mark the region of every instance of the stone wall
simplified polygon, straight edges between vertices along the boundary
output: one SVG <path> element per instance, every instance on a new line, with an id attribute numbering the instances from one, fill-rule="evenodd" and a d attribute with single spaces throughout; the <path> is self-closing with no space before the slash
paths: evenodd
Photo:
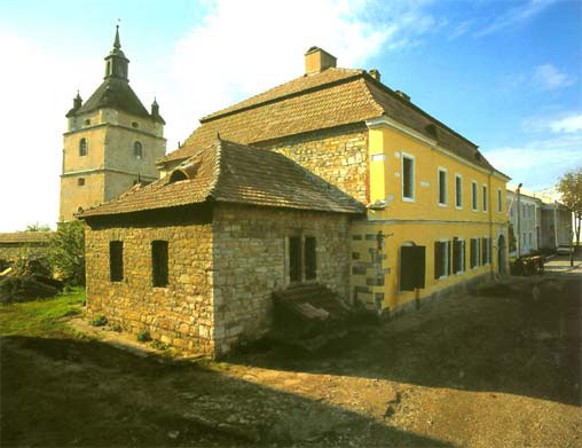
<path id="1" fill-rule="evenodd" d="M 363 203 L 367 203 L 369 198 L 368 157 L 368 135 L 366 126 L 361 124 L 297 135 L 275 142 L 266 142 L 254 145 L 274 150 L 283 154 L 340 189 Z"/>
<path id="2" fill-rule="evenodd" d="M 119 325 L 126 331 L 136 333 L 148 329 L 153 338 L 189 351 L 212 354 L 214 350 L 213 333 L 213 318 L 212 225 L 210 220 L 185 224 L 159 225 L 151 227 L 112 224 L 88 227 L 86 233 L 87 295 L 87 306 L 89 318 L 104 314 L 110 323 Z M 152 287 L 152 256 L 151 243 L 155 240 L 168 241 L 168 271 L 169 281 L 167 287 Z M 123 281 L 110 282 L 109 241 L 123 241 Z"/>
<path id="3" fill-rule="evenodd" d="M 349 278 L 350 258 L 348 234 L 349 218 L 344 215 L 252 207 L 220 205 L 214 209 L 214 246 L 215 326 L 216 348 L 219 355 L 226 353 L 241 341 L 254 339 L 266 331 L 271 323 L 272 293 L 289 285 L 288 254 L 288 236 L 315 236 L 316 243 L 317 282 L 326 285 L 346 301 L 349 296 Z"/>
<path id="4" fill-rule="evenodd" d="M 12 262 L 22 259 L 26 259 L 43 258 L 47 256 L 48 250 L 48 244 L 32 244 L 28 243 L 6 244 L 0 243 L 0 260 Z"/>

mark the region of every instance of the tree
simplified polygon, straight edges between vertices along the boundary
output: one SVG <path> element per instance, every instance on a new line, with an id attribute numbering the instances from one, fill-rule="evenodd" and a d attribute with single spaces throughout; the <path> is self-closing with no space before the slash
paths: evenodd
<path id="1" fill-rule="evenodd" d="M 575 223 L 576 245 L 579 246 L 580 242 L 580 235 L 582 216 L 582 167 L 578 167 L 577 169 L 565 173 L 564 175 L 559 181 L 557 188 L 562 195 L 561 202 L 569 208 L 574 213 L 575 219 Z"/>
<path id="2" fill-rule="evenodd" d="M 50 232 L 51 230 L 50 226 L 45 224 L 41 224 L 37 222 L 37 223 L 27 225 L 25 229 L 25 232 Z"/>
<path id="3" fill-rule="evenodd" d="M 54 272 L 66 282 L 72 285 L 85 285 L 85 279 L 84 233 L 84 226 L 81 221 L 76 220 L 72 221 L 59 223 L 56 231 L 49 244 L 48 257 L 49 261 Z"/>

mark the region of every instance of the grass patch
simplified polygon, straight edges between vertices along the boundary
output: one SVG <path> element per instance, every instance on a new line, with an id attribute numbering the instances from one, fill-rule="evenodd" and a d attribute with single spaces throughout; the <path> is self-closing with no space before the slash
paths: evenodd
<path id="1" fill-rule="evenodd" d="M 0 307 L 0 335 L 16 335 L 34 337 L 77 337 L 77 332 L 65 324 L 64 318 L 81 314 L 80 308 L 85 300 L 85 290 L 81 288 L 76 288 L 72 290 L 61 294 L 53 299 L 11 304 Z"/>

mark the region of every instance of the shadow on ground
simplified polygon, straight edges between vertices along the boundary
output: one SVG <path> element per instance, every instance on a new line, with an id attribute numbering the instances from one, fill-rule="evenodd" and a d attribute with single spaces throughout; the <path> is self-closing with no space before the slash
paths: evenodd
<path id="1" fill-rule="evenodd" d="M 14 337 L 3 337 L 1 341 L 1 446 L 221 446 L 311 446 L 450 446 L 436 440 L 398 430 L 353 412 L 299 396 L 273 390 L 196 364 L 169 362 L 161 358 L 143 358 L 95 341 Z"/>
<path id="2" fill-rule="evenodd" d="M 474 391 L 503 392 L 581 406 L 582 358 L 582 278 L 578 276 L 550 276 L 531 278 L 511 278 L 509 283 L 482 289 L 476 295 L 444 300 L 437 304 L 432 304 L 382 325 L 371 325 L 352 328 L 348 335 L 314 354 L 303 353 L 290 346 L 260 344 L 251 351 L 231 358 L 234 363 L 286 371 L 319 373 L 381 379 L 424 386 Z"/>

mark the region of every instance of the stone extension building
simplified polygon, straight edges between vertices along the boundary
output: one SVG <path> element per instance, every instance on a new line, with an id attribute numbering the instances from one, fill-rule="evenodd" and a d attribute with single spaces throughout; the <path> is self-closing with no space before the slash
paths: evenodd
<path id="1" fill-rule="evenodd" d="M 159 112 L 159 106 L 155 99 L 149 113 L 129 85 L 128 72 L 129 61 L 121 49 L 118 28 L 112 49 L 105 59 L 105 75 L 102 83 L 84 104 L 79 94 L 74 99 L 74 106 L 67 114 L 68 128 L 64 135 L 63 157 L 60 194 L 59 221 L 70 221 L 80 210 L 111 200 L 138 183 L 151 182 L 160 177 L 154 162 L 165 154 L 166 141 L 163 136 L 164 121 Z"/>
<path id="2" fill-rule="evenodd" d="M 409 96 L 381 84 L 379 72 L 338 68 L 334 57 L 315 46 L 305 54 L 305 75 L 203 118 L 182 147 L 157 161 L 163 178 L 145 187 L 136 187 L 118 199 L 84 211 L 78 216 L 86 222 L 88 314 L 101 315 L 133 332 L 148 329 L 153 337 L 174 345 L 220 357 L 243 341 L 257 338 L 269 328 L 272 316 L 271 293 L 302 284 L 322 284 L 346 303 L 388 316 L 428 299 L 436 299 L 467 284 L 507 271 L 507 236 L 505 190 L 508 178 L 489 164 L 476 145 L 413 104 Z"/>

